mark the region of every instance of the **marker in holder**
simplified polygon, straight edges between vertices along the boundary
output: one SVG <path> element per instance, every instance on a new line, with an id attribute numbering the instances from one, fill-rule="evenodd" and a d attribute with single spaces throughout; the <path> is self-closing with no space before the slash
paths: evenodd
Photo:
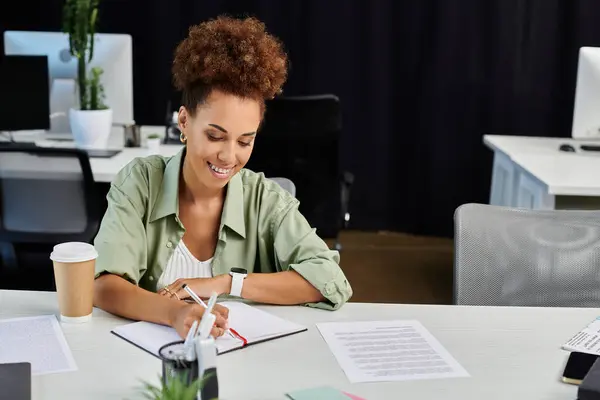
<path id="1" fill-rule="evenodd" d="M 197 400 L 206 400 L 217 399 L 219 394 L 218 386 L 217 365 L 217 352 L 215 340 L 212 336 L 205 337 L 197 336 L 194 342 L 197 359 L 197 373 L 201 378 L 203 383 L 200 389 L 200 395 Z"/>

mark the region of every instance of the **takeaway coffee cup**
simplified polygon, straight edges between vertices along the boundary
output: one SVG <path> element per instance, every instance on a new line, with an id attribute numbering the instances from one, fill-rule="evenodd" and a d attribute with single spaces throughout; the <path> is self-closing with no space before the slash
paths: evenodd
<path id="1" fill-rule="evenodd" d="M 56 287 L 61 321 L 75 323 L 87 322 L 91 319 L 93 307 L 93 290 L 95 267 L 95 261 L 98 255 L 93 245 L 81 242 L 67 242 L 54 246 L 50 257 L 53 262 Z"/>

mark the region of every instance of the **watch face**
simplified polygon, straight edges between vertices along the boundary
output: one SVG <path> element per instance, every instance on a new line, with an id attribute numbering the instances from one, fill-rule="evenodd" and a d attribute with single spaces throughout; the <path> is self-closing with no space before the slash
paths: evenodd
<path id="1" fill-rule="evenodd" d="M 236 267 L 232 267 L 234 268 L 231 268 L 230 272 L 233 273 L 243 274 L 247 274 L 247 270 L 243 268 Z"/>

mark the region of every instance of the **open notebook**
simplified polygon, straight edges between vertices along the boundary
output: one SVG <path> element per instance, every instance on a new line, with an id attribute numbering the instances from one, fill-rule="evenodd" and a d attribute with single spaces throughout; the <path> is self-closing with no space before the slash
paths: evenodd
<path id="1" fill-rule="evenodd" d="M 241 302 L 228 301 L 218 303 L 229 309 L 229 326 L 247 340 L 246 346 L 308 330 L 307 328 Z M 162 346 L 182 339 L 173 328 L 143 321 L 128 324 L 117 327 L 112 330 L 114 334 L 158 357 L 158 351 Z M 221 354 L 238 349 L 244 346 L 242 341 L 226 334 L 216 339 L 217 353 Z"/>

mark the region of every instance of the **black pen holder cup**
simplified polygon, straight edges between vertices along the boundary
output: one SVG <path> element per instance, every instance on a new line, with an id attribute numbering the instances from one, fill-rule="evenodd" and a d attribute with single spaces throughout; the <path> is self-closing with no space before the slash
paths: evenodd
<path id="1" fill-rule="evenodd" d="M 185 358 L 184 346 L 184 341 L 176 341 L 162 346 L 159 350 L 159 356 L 162 361 L 162 380 L 164 385 L 168 385 L 174 378 L 183 381 L 187 387 L 188 386 L 198 379 L 198 363 L 196 357 L 194 356 L 192 361 L 190 361 Z"/>

